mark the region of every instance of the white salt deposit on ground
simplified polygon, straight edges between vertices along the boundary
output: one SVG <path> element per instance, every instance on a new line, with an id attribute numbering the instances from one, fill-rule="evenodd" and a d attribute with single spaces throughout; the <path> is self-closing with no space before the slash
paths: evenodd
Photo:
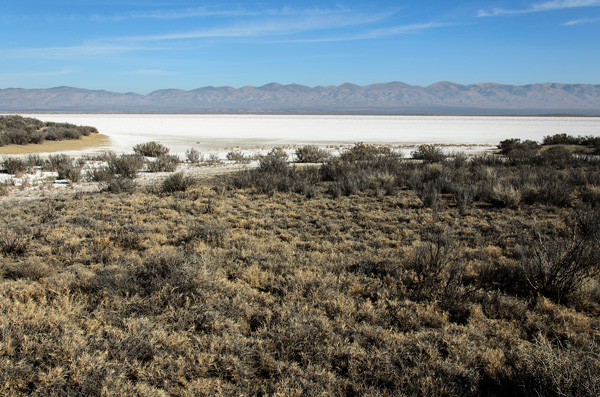
<path id="1" fill-rule="evenodd" d="M 178 168 L 187 172 L 208 176 L 233 170 L 244 166 L 226 160 L 228 151 L 236 151 L 254 159 L 248 166 L 257 165 L 256 155 L 265 155 L 272 147 L 281 146 L 288 153 L 290 162 L 295 160 L 294 152 L 296 147 L 313 144 L 324 148 L 335 155 L 358 142 L 390 145 L 407 158 L 419 144 L 442 144 L 442 150 L 449 155 L 457 152 L 472 153 L 495 149 L 499 141 L 510 138 L 530 139 L 540 142 L 544 136 L 565 133 L 576 136 L 600 135 L 600 117 L 516 117 L 460 116 L 268 116 L 246 115 L 153 115 L 91 114 L 22 114 L 42 120 L 93 126 L 110 138 L 110 145 L 65 153 L 74 156 L 104 151 L 119 153 L 131 153 L 135 145 L 153 140 L 158 141 L 169 148 L 171 154 L 175 154 L 185 161 L 185 151 L 193 148 L 199 151 L 204 159 L 222 160 L 217 166 L 192 167 L 184 162 Z M 36 191 L 53 192 L 61 191 L 67 186 L 76 189 L 97 189 L 96 185 L 87 183 L 69 184 L 56 180 L 56 173 L 43 173 L 40 169 L 33 174 L 17 175 L 0 174 L 0 182 L 20 188 L 10 194 L 15 198 L 36 197 Z M 151 180 L 162 175 L 140 173 L 141 180 Z M 87 163 L 86 168 L 93 166 Z"/>
<path id="2" fill-rule="evenodd" d="M 111 139 L 111 145 L 96 150 L 110 150 L 117 153 L 130 152 L 136 144 L 153 140 L 158 141 L 170 148 L 173 154 L 183 155 L 187 149 L 194 148 L 204 153 L 216 153 L 220 156 L 234 148 L 248 149 L 313 144 L 322 146 L 348 144 L 359 142 L 398 145 L 415 145 L 423 143 L 457 145 L 487 145 L 494 148 L 502 139 L 515 138 L 541 141 L 544 136 L 565 133 L 572 135 L 600 135 L 600 117 L 512 117 L 472 116 L 307 116 L 220 115 L 167 115 L 79 114 L 22 114 L 28 117 L 34 117 L 44 121 L 66 122 L 81 125 L 92 125 Z M 463 151 L 482 150 L 478 146 L 458 148 Z"/>

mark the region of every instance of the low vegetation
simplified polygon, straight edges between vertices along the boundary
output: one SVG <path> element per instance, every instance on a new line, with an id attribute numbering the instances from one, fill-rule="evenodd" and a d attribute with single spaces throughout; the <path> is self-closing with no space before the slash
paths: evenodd
<path id="1" fill-rule="evenodd" d="M 73 140 L 78 139 L 82 136 L 87 136 L 93 133 L 99 133 L 95 127 L 79 126 L 67 123 L 43 122 L 37 119 L 24 117 L 16 115 L 10 115 L 8 116 L 0 116 L 0 146 L 12 144 L 20 145 L 33 144 L 39 144 L 45 141 Z"/>
<path id="2" fill-rule="evenodd" d="M 167 155 L 169 153 L 169 149 L 162 144 L 156 141 L 149 141 L 151 142 L 141 143 L 136 145 L 133 149 L 134 153 L 140 156 L 153 157 L 159 157 Z"/>
<path id="3" fill-rule="evenodd" d="M 145 165 L 137 154 L 96 159 L 111 176 L 104 191 L 0 204 L 0 309 L 0 395 L 412 395 L 469 396 L 492 395 L 554 396 L 564 395 L 595 396 L 600 392 L 600 160 L 588 146 L 579 154 L 561 144 L 550 156 L 546 145 L 528 144 L 526 149 L 514 146 L 504 154 L 440 156 L 436 147 L 422 147 L 409 159 L 386 147 L 358 144 L 316 166 L 294 166 L 285 151 L 276 148 L 259 159 L 258 166 L 205 182 L 174 172 L 154 186 L 138 186 L 131 177 Z"/>

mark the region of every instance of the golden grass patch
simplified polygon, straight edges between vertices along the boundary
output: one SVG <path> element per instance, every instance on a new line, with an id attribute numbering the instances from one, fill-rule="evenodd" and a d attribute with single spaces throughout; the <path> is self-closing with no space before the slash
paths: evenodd
<path id="1" fill-rule="evenodd" d="M 81 151 L 96 148 L 108 148 L 110 145 L 110 138 L 104 134 L 94 133 L 87 136 L 82 136 L 81 138 L 73 140 L 53 141 L 44 141 L 43 143 L 39 144 L 15 145 L 13 144 L 0 147 L 0 155 L 16 155 L 38 153 L 49 153 L 67 151 Z"/>

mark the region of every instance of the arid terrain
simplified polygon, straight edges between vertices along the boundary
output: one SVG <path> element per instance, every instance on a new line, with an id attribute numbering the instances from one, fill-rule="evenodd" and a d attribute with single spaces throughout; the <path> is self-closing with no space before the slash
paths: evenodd
<path id="1" fill-rule="evenodd" d="M 0 393 L 8 395 L 274 395 L 598 395 L 600 388 L 600 290 L 599 269 L 600 179 L 597 138 L 548 137 L 542 145 L 529 141 L 507 140 L 500 143 L 497 154 L 447 156 L 436 146 L 421 146 L 406 158 L 390 147 L 358 144 L 335 155 L 315 146 L 298 147 L 292 156 L 278 148 L 253 160 L 238 152 L 228 153 L 227 168 L 189 151 L 184 172 L 165 147 L 155 142 L 137 146 L 132 154 L 87 156 L 84 162 L 58 154 L 45 159 L 22 157 L 24 176 L 28 171 L 64 173 L 63 190 L 41 184 L 33 200 L 13 199 L 25 187 L 6 186 L 1 204 L 0 360 Z"/>

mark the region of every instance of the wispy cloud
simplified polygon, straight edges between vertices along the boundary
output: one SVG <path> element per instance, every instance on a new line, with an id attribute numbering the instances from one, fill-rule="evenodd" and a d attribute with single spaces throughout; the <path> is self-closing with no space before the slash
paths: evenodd
<path id="1" fill-rule="evenodd" d="M 600 23 L 600 18 L 581 18 L 583 19 L 572 20 L 564 23 L 563 25 L 566 26 L 570 26 L 582 24 L 599 23 Z"/>
<path id="2" fill-rule="evenodd" d="M 86 56 L 105 56 L 134 51 L 162 50 L 167 48 L 151 47 L 145 47 L 137 45 L 120 45 L 100 43 L 86 43 L 79 45 L 58 47 L 30 48 L 0 49 L 0 58 L 7 59 L 80 59 Z"/>
<path id="3" fill-rule="evenodd" d="M 591 7 L 600 6 L 600 0 L 556 0 L 540 3 L 534 3 L 529 8 L 519 9 L 507 9 L 495 8 L 491 10 L 479 10 L 477 16 L 480 17 L 501 16 L 508 15 L 532 13 L 572 8 Z"/>
<path id="4" fill-rule="evenodd" d="M 374 14 L 354 13 L 341 15 L 336 13 L 330 14 L 326 13 L 320 14 L 297 16 L 289 18 L 280 18 L 266 19 L 235 24 L 223 27 L 196 30 L 184 32 L 168 33 L 153 35 L 121 37 L 111 40 L 117 42 L 155 42 L 171 40 L 185 40 L 215 38 L 228 38 L 271 37 L 316 31 L 330 30 L 342 28 L 359 26 L 378 22 L 388 18 L 396 12 L 394 11 Z"/>
<path id="5" fill-rule="evenodd" d="M 165 10 L 157 10 L 140 12 L 110 16 L 98 15 L 94 15 L 91 19 L 98 21 L 110 21 L 117 22 L 134 19 L 146 19 L 169 20 L 192 18 L 223 17 L 257 16 L 267 14 L 271 14 L 271 11 L 250 11 L 243 9 L 225 10 L 209 9 L 205 7 L 200 7 L 196 8 L 179 9 Z"/>
<path id="6" fill-rule="evenodd" d="M 311 38 L 307 39 L 287 40 L 284 42 L 332 42 L 349 41 L 375 39 L 410 34 L 414 34 L 431 29 L 457 25 L 453 23 L 449 23 L 427 22 L 429 23 L 414 24 L 390 27 L 370 30 L 357 34 L 334 37 Z"/>
<path id="7" fill-rule="evenodd" d="M 342 8 L 330 9 L 307 9 L 299 11 L 285 8 L 274 11 L 261 11 L 259 17 L 241 18 L 231 18 L 242 21 L 234 23 L 224 23 L 220 26 L 179 32 L 168 32 L 146 35 L 99 38 L 76 45 L 39 48 L 0 49 L 0 58 L 11 59 L 81 59 L 82 57 L 107 56 L 139 51 L 170 51 L 194 49 L 213 43 L 215 39 L 228 40 L 259 40 L 263 43 L 299 42 L 329 42 L 374 39 L 417 33 L 430 29 L 453 25 L 448 23 L 431 22 L 375 28 L 398 12 L 398 8 L 377 12 L 355 11 Z M 170 72 L 140 69 L 129 74 L 163 75 Z M 172 14 L 166 13 L 159 17 L 183 17 L 184 13 Z M 194 9 L 193 13 L 199 14 L 205 9 Z"/>
<path id="8" fill-rule="evenodd" d="M 163 70 L 151 69 L 139 69 L 132 71 L 126 72 L 123 74 L 130 75 L 151 76 L 160 76 L 171 75 L 175 74 L 175 73 Z"/>
<path id="9" fill-rule="evenodd" d="M 331 9 L 327 8 L 317 8 L 295 9 L 289 7 L 264 9 L 255 9 L 239 8 L 229 9 L 210 7 L 195 7 L 193 8 L 167 9 L 160 9 L 148 11 L 135 12 L 128 14 L 115 15 L 110 17 L 99 15 L 92 17 L 96 20 L 107 21 L 120 21 L 134 19 L 147 19 L 170 20 L 193 18 L 237 17 L 283 16 L 304 15 L 322 15 L 346 13 L 351 13 L 351 10 L 341 7 Z"/>
<path id="10" fill-rule="evenodd" d="M 446 27 L 450 26 L 454 26 L 457 24 L 452 23 L 426 22 L 426 23 L 405 25 L 401 26 L 397 26 L 373 30 L 364 35 L 364 38 L 378 38 L 387 37 L 405 34 L 412 34 L 431 29 Z"/>
<path id="11" fill-rule="evenodd" d="M 18 73 L 4 73 L 0 74 L 0 78 L 6 79 L 6 78 L 29 77 L 43 77 L 58 76 L 71 74 L 76 72 L 73 70 L 60 70 L 62 71 L 46 72 L 40 72 Z"/>

